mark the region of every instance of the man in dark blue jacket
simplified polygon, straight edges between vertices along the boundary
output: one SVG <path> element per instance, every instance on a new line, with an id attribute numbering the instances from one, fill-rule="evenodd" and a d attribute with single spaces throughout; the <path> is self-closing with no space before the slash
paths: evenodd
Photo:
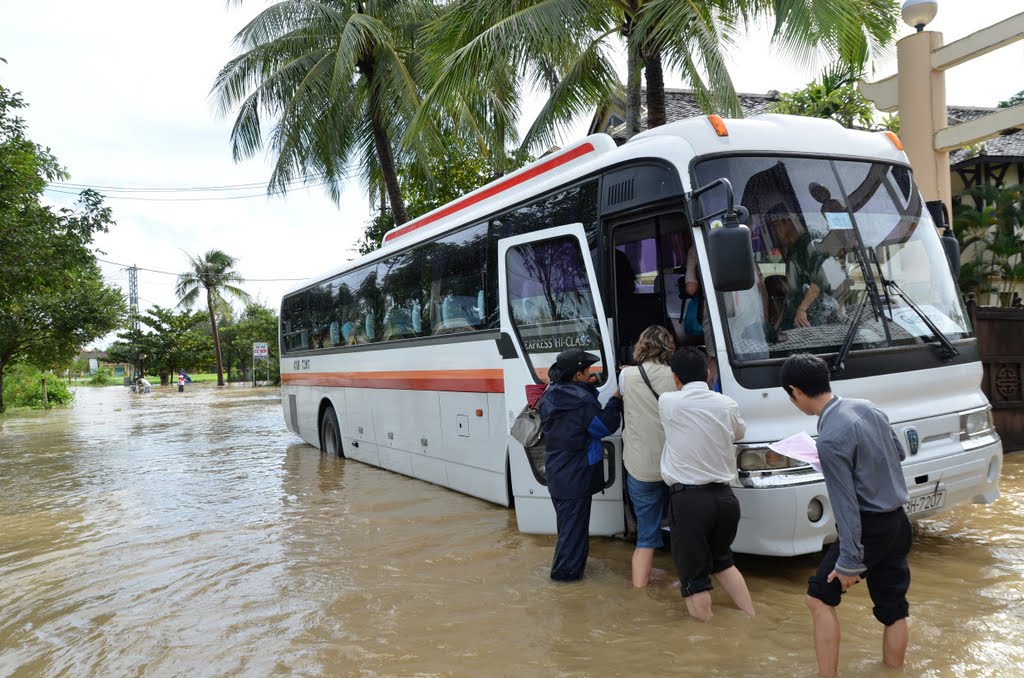
<path id="1" fill-rule="evenodd" d="M 621 397 L 617 391 L 604 408 L 599 404 L 596 388 L 590 382 L 589 368 L 600 358 L 576 348 L 561 352 L 549 371 L 550 384 L 539 402 L 545 448 L 545 467 L 548 487 L 555 510 L 558 537 L 550 576 L 555 581 L 574 581 L 582 578 L 589 550 L 589 524 L 592 496 L 603 489 L 603 450 L 600 439 L 619 429 L 622 409 Z"/>

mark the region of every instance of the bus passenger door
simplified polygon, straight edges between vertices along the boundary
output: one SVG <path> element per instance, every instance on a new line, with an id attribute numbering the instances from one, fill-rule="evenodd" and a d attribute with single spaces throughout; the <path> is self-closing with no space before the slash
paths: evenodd
<path id="1" fill-rule="evenodd" d="M 592 368 L 603 404 L 617 389 L 611 338 L 583 225 L 571 224 L 498 240 L 499 309 L 501 334 L 499 347 L 503 360 L 506 413 L 509 426 L 526 404 L 526 385 L 546 383 L 548 369 L 561 351 L 577 346 L 602 358 Z M 556 525 L 545 476 L 543 440 L 537 448 L 525 449 L 518 441 L 508 436 L 511 482 L 519 530 L 528 533 L 554 534 Z M 623 478 L 621 459 L 621 435 L 615 431 L 604 443 L 604 490 L 595 495 L 591 514 L 590 533 L 594 535 L 615 535 L 625 533 Z"/>

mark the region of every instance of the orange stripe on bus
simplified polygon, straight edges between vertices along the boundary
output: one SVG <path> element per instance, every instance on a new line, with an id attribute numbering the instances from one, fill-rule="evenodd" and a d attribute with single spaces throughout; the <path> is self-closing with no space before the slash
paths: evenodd
<path id="1" fill-rule="evenodd" d="M 283 384 L 298 385 L 413 390 L 454 391 L 489 393 L 504 393 L 503 371 L 499 369 L 486 369 L 484 370 L 452 370 L 340 372 L 304 373 L 286 373 L 281 375 Z"/>
<path id="2" fill-rule="evenodd" d="M 384 236 L 384 241 L 387 242 L 455 213 L 532 179 L 538 176 L 595 150 L 594 146 L 590 143 L 584 143 L 579 146 L 552 158 L 520 174 L 514 175 L 474 195 L 470 195 L 447 206 L 433 213 L 427 214 Z"/>

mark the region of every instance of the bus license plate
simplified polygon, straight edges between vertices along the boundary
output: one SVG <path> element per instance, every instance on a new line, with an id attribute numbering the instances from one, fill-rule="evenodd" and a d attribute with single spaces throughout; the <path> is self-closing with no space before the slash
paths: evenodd
<path id="1" fill-rule="evenodd" d="M 944 506 L 945 494 L 945 489 L 930 494 L 913 497 L 904 507 L 908 515 L 912 515 L 940 508 Z"/>

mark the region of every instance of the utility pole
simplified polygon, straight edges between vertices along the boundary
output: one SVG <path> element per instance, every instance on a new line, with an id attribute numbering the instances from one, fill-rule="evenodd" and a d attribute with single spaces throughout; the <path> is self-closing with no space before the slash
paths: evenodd
<path id="1" fill-rule="evenodd" d="M 127 269 L 128 273 L 129 297 L 129 318 L 130 326 L 133 336 L 138 337 L 141 332 L 141 326 L 139 314 L 138 279 L 138 267 L 134 265 Z M 135 384 L 137 380 L 141 375 L 141 358 L 137 355 L 136 362 L 132 367 L 134 373 L 131 376 L 131 383 Z"/>

